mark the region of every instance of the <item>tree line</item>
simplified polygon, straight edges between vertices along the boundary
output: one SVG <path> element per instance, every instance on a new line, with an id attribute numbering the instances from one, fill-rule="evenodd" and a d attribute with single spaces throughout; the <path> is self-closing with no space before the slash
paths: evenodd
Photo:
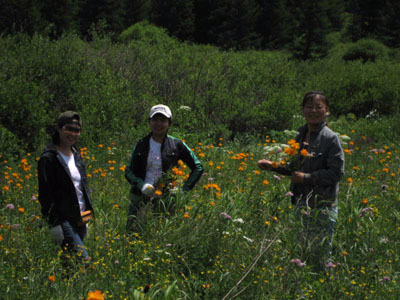
<path id="1" fill-rule="evenodd" d="M 22 31 L 31 35 L 35 33 L 46 34 L 56 39 L 66 32 L 75 32 L 83 38 L 90 39 L 90 33 L 103 23 L 102 30 L 116 36 L 124 30 L 141 21 L 147 21 L 168 30 L 169 34 L 183 41 L 215 45 L 223 49 L 243 50 L 248 49 L 288 50 L 296 57 L 302 59 L 317 58 L 325 55 L 332 44 L 339 42 L 352 42 L 365 38 L 375 39 L 390 47 L 398 48 L 400 41 L 400 21 L 398 17 L 400 10 L 400 2 L 396 0 L 319 0 L 195 0 L 19 0 L 0 0 L 2 8 L 0 14 L 0 30 L 3 35 Z"/>

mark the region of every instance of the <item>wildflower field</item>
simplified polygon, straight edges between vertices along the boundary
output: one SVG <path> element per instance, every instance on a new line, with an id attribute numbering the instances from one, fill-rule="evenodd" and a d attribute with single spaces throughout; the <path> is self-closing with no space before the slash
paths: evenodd
<path id="1" fill-rule="evenodd" d="M 131 237 L 125 234 L 129 186 L 123 175 L 131 150 L 129 145 L 119 145 L 117 141 L 80 148 L 86 165 L 96 214 L 85 243 L 93 262 L 86 268 L 77 262 L 65 275 L 59 248 L 52 243 L 47 226 L 41 216 L 37 190 L 36 164 L 40 152 L 27 154 L 12 160 L 0 155 L 1 184 L 0 213 L 0 299 L 400 299 L 400 260 L 399 250 L 400 231 L 400 143 L 386 143 L 370 139 L 363 131 L 351 130 L 342 133 L 350 138 L 345 146 L 346 172 L 340 183 L 339 206 L 339 219 L 334 239 L 333 260 L 327 267 L 327 272 L 315 272 L 305 261 L 297 236 L 301 223 L 290 202 L 289 179 L 282 176 L 257 169 L 257 161 L 264 157 L 264 148 L 287 142 L 288 138 L 282 131 L 229 142 L 220 137 L 213 142 L 195 141 L 188 142 L 205 167 L 205 173 L 194 189 L 187 193 L 180 192 L 179 187 L 189 170 L 182 164 L 173 173 L 178 190 L 175 196 L 176 208 L 174 212 L 156 213 L 148 209 L 141 235 Z"/>

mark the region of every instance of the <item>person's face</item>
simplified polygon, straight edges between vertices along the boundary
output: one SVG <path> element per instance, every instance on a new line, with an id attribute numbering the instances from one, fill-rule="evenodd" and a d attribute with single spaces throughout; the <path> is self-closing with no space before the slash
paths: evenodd
<path id="1" fill-rule="evenodd" d="M 79 125 L 75 124 L 67 124 L 60 128 L 58 130 L 60 138 L 60 145 L 68 146 L 69 147 L 75 144 L 78 140 L 80 136 L 81 132 L 81 128 Z"/>
<path id="2" fill-rule="evenodd" d="M 160 136 L 165 136 L 169 128 L 170 122 L 168 118 L 161 114 L 157 114 L 151 118 L 149 122 L 150 126 L 150 130 L 152 131 L 153 135 Z"/>
<path id="3" fill-rule="evenodd" d="M 328 111 L 328 107 L 326 105 L 323 100 L 321 100 L 318 96 L 313 99 L 306 102 L 303 108 L 303 114 L 306 120 L 307 124 L 314 125 L 320 124 L 321 123 L 325 121 L 329 113 Z"/>

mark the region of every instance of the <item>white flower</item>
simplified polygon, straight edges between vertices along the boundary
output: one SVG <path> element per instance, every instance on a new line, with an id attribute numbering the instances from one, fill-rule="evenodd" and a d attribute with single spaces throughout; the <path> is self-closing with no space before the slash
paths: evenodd
<path id="1" fill-rule="evenodd" d="M 185 106 L 183 105 L 181 106 L 180 106 L 178 110 L 181 110 L 187 112 L 185 111 L 190 112 L 191 110 L 192 109 L 188 106 Z"/>
<path id="2" fill-rule="evenodd" d="M 232 220 L 234 221 L 232 222 L 239 223 L 243 224 L 244 222 L 242 218 L 237 218 Z"/>
<path id="3" fill-rule="evenodd" d="M 242 237 L 247 241 L 251 243 L 253 242 L 253 240 L 245 236 Z"/>

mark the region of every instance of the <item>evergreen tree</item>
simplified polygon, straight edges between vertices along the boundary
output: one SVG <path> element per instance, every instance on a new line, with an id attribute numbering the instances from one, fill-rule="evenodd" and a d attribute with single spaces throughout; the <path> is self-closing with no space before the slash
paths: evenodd
<path id="1" fill-rule="evenodd" d="M 106 31 L 111 32 L 119 33 L 123 30 L 124 18 L 124 0 L 79 0 L 81 1 L 79 17 L 81 22 L 81 32 L 83 35 L 87 35 L 90 29 L 93 24 L 97 24 L 104 19 L 107 25 Z"/>
<path id="2" fill-rule="evenodd" d="M 332 23 L 330 16 L 333 7 L 330 4 L 330 0 L 319 0 L 321 1 L 308 0 L 298 1 L 292 0 L 288 2 L 288 6 L 291 16 L 290 20 L 292 31 L 292 41 L 289 47 L 295 57 L 303 60 L 313 58 L 323 57 L 327 53 L 328 47 L 327 34 L 333 31 L 335 27 Z"/>
<path id="3" fill-rule="evenodd" d="M 223 48 L 228 49 L 232 48 L 237 49 L 259 48 L 261 40 L 261 36 L 257 32 L 257 22 L 260 10 L 257 0 L 221 0 L 219 1 L 211 2 L 210 6 L 209 29 L 210 27 L 209 37 L 211 42 Z"/>
<path id="4" fill-rule="evenodd" d="M 16 32 L 26 32 L 30 34 L 39 31 L 47 25 L 41 17 L 40 6 L 40 1 L 36 0 L 0 0 L 0 32 L 3 33 L 8 34 Z"/>
<path id="5" fill-rule="evenodd" d="M 126 28 L 138 22 L 145 20 L 149 20 L 151 11 L 151 0 L 125 0 L 125 6 L 124 27 Z"/>
<path id="6" fill-rule="evenodd" d="M 73 30 L 79 30 L 78 21 L 77 17 L 79 12 L 79 4 L 77 0 L 43 0 L 40 7 L 41 15 L 46 24 L 54 26 L 54 27 L 50 33 L 53 37 L 59 37 L 63 32 Z"/>
<path id="7" fill-rule="evenodd" d="M 152 13 L 151 20 L 157 25 L 166 28 L 170 34 L 182 40 L 193 40 L 195 30 L 194 26 L 195 22 L 194 11 L 194 5 L 193 0 L 152 0 Z"/>
<path id="8" fill-rule="evenodd" d="M 262 37 L 262 48 L 267 49 L 278 49 L 282 48 L 290 42 L 292 37 L 291 33 L 293 29 L 292 27 L 293 25 L 290 21 L 291 16 L 287 8 L 287 0 L 259 0 L 260 8 L 260 13 L 257 24 L 257 31 Z"/>

